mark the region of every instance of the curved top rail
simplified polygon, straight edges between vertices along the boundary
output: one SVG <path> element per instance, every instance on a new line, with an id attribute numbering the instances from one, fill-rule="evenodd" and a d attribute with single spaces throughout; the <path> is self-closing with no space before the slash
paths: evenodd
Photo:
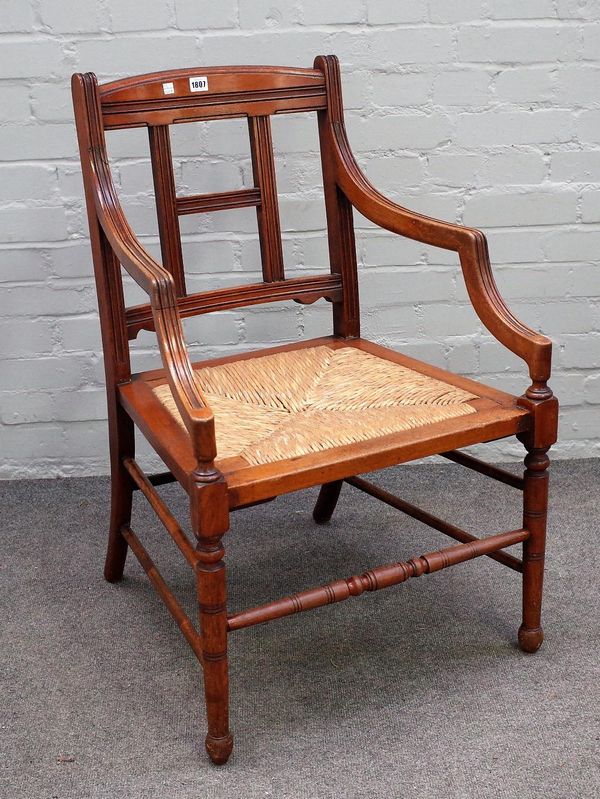
<path id="1" fill-rule="evenodd" d="M 274 113 L 287 111 L 316 110 L 325 107 L 325 78 L 320 70 L 277 66 L 233 66 L 201 67 L 156 72 L 121 79 L 98 86 L 105 128 L 131 127 L 143 124 L 169 124 L 179 121 L 190 121 L 194 119 Z"/>
<path id="2" fill-rule="evenodd" d="M 324 87 L 324 75 L 320 70 L 279 66 L 235 66 L 197 67 L 148 73 L 116 80 L 99 86 L 99 92 L 102 104 L 164 98 L 163 83 L 172 83 L 176 94 L 184 93 L 191 94 L 189 87 L 189 79 L 196 77 L 208 77 L 208 91 L 212 94 L 217 94 L 299 88 L 309 86 Z"/>

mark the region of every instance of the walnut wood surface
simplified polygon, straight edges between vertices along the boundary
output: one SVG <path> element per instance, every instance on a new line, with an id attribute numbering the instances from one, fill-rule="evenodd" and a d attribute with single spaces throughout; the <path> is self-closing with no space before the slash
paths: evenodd
<path id="1" fill-rule="evenodd" d="M 112 500 L 105 577 L 110 581 L 120 580 L 130 546 L 202 664 L 208 729 L 205 746 L 214 763 L 225 763 L 234 745 L 229 726 L 227 631 L 404 581 L 483 554 L 523 573 L 523 617 L 518 640 L 523 651 L 534 652 L 542 643 L 541 609 L 548 489 L 548 450 L 557 438 L 557 403 L 549 387 L 551 341 L 517 320 L 500 297 L 492 274 L 485 236 L 480 231 L 426 217 L 391 202 L 369 183 L 352 155 L 345 129 L 339 65 L 335 56 L 318 56 L 311 69 L 260 66 L 204 67 L 160 72 L 123 79 L 99 86 L 93 73 L 73 75 L 72 88 L 98 298 L 107 388 Z M 241 457 L 218 459 L 213 413 L 201 391 L 184 342 L 181 317 L 275 301 L 313 302 L 324 298 L 332 303 L 334 337 L 278 347 L 274 351 L 326 343 L 330 347 L 353 346 L 471 392 L 474 413 L 406 431 L 260 466 L 250 466 Z M 313 516 L 324 524 L 333 514 L 344 480 L 464 543 L 411 560 L 383 567 L 228 617 L 224 538 L 229 526 L 229 512 L 305 487 L 323 485 Z M 526 362 L 532 383 L 519 398 L 423 363 L 361 339 L 353 208 L 388 231 L 456 252 L 472 306 L 491 334 Z M 474 470 L 524 491 L 523 529 L 481 540 L 355 476 L 362 473 L 438 453 Z M 285 279 L 270 121 L 272 113 L 317 111 L 331 273 Z M 179 215 L 256 206 L 264 281 L 187 296 L 179 227 Z M 239 190 L 187 196 L 176 196 L 168 126 L 192 121 L 233 117 L 248 119 L 254 186 Z M 113 184 L 106 150 L 105 131 L 130 127 L 148 128 L 159 227 L 162 265 L 145 252 L 126 219 Z M 132 493 L 137 487 L 144 495 L 195 572 L 200 624 L 199 634 L 168 587 L 131 526 Z M 455 450 L 463 447 L 516 434 L 528 452 L 523 480 Z M 143 329 L 156 331 L 163 368 L 132 376 L 128 342 Z M 174 478 L 189 494 L 191 528 L 197 542 L 193 546 L 154 488 Z M 170 472 L 147 478 L 135 460 L 134 425 L 139 428 L 165 463 Z M 125 308 L 121 266 L 149 296 L 147 304 Z M 152 388 L 167 382 L 183 422 L 182 427 L 157 399 Z M 523 561 L 498 550 L 522 540 Z M 208 91 L 191 92 L 190 79 L 204 76 Z M 212 361 L 220 363 L 265 355 L 265 350 Z"/>

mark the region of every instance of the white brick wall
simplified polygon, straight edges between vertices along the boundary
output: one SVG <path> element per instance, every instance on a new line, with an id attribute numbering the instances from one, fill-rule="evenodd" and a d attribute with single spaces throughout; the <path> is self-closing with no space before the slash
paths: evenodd
<path id="1" fill-rule="evenodd" d="M 154 69 L 247 62 L 310 65 L 315 54 L 335 52 L 341 58 L 350 139 L 365 170 L 380 188 L 417 210 L 485 228 L 499 285 L 517 314 L 556 341 L 553 385 L 563 404 L 558 457 L 597 456 L 600 443 L 600 4 L 594 0 L 328 0 L 224 0 L 205 4 L 194 0 L 79 0 L 1 0 L 0 9 L 0 343 L 2 354 L 0 397 L 1 477 L 104 473 L 107 462 L 102 356 L 68 83 L 74 70 L 93 70 L 104 80 Z M 523 365 L 490 338 L 470 309 L 454 255 L 386 234 L 357 214 L 356 222 L 365 333 L 395 348 L 517 393 L 528 384 Z M 312 117 L 291 116 L 274 121 L 288 272 L 322 269 L 327 265 L 316 131 Z M 260 269 L 253 209 L 182 219 L 191 287 L 198 290 L 254 278 Z M 184 323 L 193 356 L 200 357 L 330 332 L 330 306 L 266 306 Z M 175 171 L 181 192 L 223 190 L 251 184 L 247 135 L 241 122 L 178 127 L 174 132 Z M 153 254 L 159 255 L 146 141 L 141 130 L 110 136 L 116 180 L 133 223 Z M 156 363 L 152 335 L 143 334 L 135 345 L 134 364 L 141 369 Z M 519 444 L 501 443 L 488 448 L 488 456 L 521 458 Z M 136 302 L 141 296 L 128 284 L 126 295 Z"/>

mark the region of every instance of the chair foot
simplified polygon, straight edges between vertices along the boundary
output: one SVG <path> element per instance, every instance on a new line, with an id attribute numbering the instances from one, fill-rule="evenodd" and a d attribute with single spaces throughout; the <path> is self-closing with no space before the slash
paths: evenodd
<path id="1" fill-rule="evenodd" d="M 215 738 L 208 734 L 205 740 L 205 748 L 212 762 L 216 765 L 224 765 L 228 760 L 231 754 L 233 746 L 233 738 L 230 734 L 224 737 L 219 738 Z"/>
<path id="2" fill-rule="evenodd" d="M 313 519 L 318 524 L 324 524 L 330 521 L 338 501 L 343 483 L 343 480 L 322 484 L 319 495 L 313 511 Z"/>
<path id="3" fill-rule="evenodd" d="M 113 544 L 113 555 L 110 560 L 107 558 L 103 572 L 105 580 L 110 583 L 117 583 L 121 581 L 123 576 L 125 562 L 127 551 L 127 544 L 125 543 L 123 554 L 114 554 L 114 549 L 116 548 Z"/>
<path id="4" fill-rule="evenodd" d="M 543 629 L 541 627 L 530 629 L 524 627 L 522 624 L 518 632 L 518 640 L 520 649 L 524 652 L 529 653 L 535 653 L 540 647 L 543 641 L 544 637 Z"/>
<path id="5" fill-rule="evenodd" d="M 108 544 L 104 568 L 104 578 L 111 583 L 116 583 L 122 579 L 128 550 L 128 545 L 121 532 L 122 526 L 129 524 L 131 517 L 133 488 L 130 480 L 121 466 L 117 472 L 113 474 L 112 483 L 112 502 Z"/>
<path id="6" fill-rule="evenodd" d="M 111 583 L 117 583 L 122 579 L 128 550 L 128 545 L 124 537 L 122 536 L 120 526 L 111 525 L 108 545 L 104 568 L 104 576 L 106 580 Z"/>

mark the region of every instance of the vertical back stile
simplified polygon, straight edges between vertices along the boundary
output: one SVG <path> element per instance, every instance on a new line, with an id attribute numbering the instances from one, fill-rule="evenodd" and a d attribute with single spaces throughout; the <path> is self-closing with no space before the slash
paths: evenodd
<path id="1" fill-rule="evenodd" d="M 264 282 L 284 281 L 284 267 L 274 159 L 270 120 L 269 116 L 253 116 L 248 119 L 253 171 L 255 186 L 260 189 L 261 200 L 257 208 L 258 227 Z"/>
<path id="2" fill-rule="evenodd" d="M 170 142 L 169 127 L 166 125 L 148 126 L 151 159 L 163 266 L 172 274 L 177 295 L 182 297 L 186 295 L 185 279 L 179 222 L 176 201 L 176 193 Z"/>
<path id="3" fill-rule="evenodd" d="M 92 150 L 100 151 L 106 160 L 106 147 L 96 79 L 92 73 L 74 76 L 72 86 L 77 131 L 83 174 L 93 262 L 97 291 L 107 387 L 128 380 L 131 375 L 128 337 L 125 316 L 125 307 L 120 263 L 115 256 L 97 217 L 94 195 L 94 177 L 90 154 Z"/>
<path id="4" fill-rule="evenodd" d="M 330 152 L 332 145 L 330 127 L 338 122 L 343 124 L 343 111 L 339 65 L 336 56 L 318 56 L 314 67 L 324 71 L 328 101 L 326 109 L 318 112 L 321 155 L 331 271 L 342 276 L 342 301 L 334 303 L 334 334 L 345 337 L 360 337 L 360 322 L 357 265 L 352 205 L 337 185 L 336 177 L 332 165 L 334 161 Z"/>

